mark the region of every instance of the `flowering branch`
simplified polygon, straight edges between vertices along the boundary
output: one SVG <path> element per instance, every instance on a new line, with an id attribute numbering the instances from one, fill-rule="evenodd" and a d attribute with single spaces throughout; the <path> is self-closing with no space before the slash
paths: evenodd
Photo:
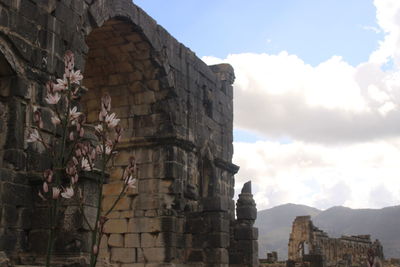
<path id="1" fill-rule="evenodd" d="M 123 184 L 120 194 L 105 215 L 101 217 L 102 205 L 102 187 L 105 181 L 106 168 L 108 163 L 116 153 L 116 147 L 121 140 L 122 129 L 119 125 L 120 120 L 115 113 L 111 113 L 111 97 L 107 94 L 102 97 L 99 115 L 99 124 L 94 127 L 98 142 L 94 145 L 90 142 L 84 140 L 86 116 L 78 110 L 76 102 L 83 90 L 80 84 L 83 77 L 79 70 L 74 71 L 74 54 L 67 50 L 64 59 L 65 68 L 62 80 L 57 78 L 56 83 L 49 81 L 46 85 L 47 93 L 45 99 L 51 110 L 51 122 L 55 129 L 61 127 L 61 137 L 54 133 L 52 142 L 47 143 L 42 133 L 44 124 L 40 110 L 35 107 L 33 117 L 34 126 L 30 129 L 27 143 L 41 143 L 47 151 L 51 153 L 53 161 L 50 168 L 44 171 L 42 185 L 38 193 L 39 197 L 49 204 L 49 229 L 46 259 L 46 267 L 50 266 L 55 241 L 56 223 L 59 212 L 59 206 L 62 199 L 72 199 L 78 189 L 79 195 L 80 210 L 92 236 L 91 241 L 90 266 L 95 267 L 97 259 L 99 245 L 104 232 L 104 225 L 109 218 L 105 217 L 113 210 L 128 188 L 135 188 L 136 160 L 131 158 L 129 164 L 125 169 L 122 176 Z M 84 209 L 82 191 L 78 186 L 79 173 L 93 171 L 96 163 L 100 165 L 101 172 L 97 184 L 97 207 L 96 219 L 93 225 L 89 222 Z"/>

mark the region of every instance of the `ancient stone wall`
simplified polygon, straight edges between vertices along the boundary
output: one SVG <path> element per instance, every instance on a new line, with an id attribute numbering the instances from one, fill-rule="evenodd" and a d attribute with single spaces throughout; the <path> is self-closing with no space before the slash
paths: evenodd
<path id="1" fill-rule="evenodd" d="M 372 242 L 369 235 L 345 236 L 338 238 L 331 238 L 323 231 L 314 226 L 310 216 L 297 216 L 293 223 L 292 230 L 290 235 L 288 253 L 288 260 L 291 262 L 296 262 L 311 261 L 315 258 L 321 259 L 328 266 L 361 266 L 365 261 L 368 249 L 372 248 L 376 252 L 374 253 L 383 259 L 382 247 L 378 240 Z"/>
<path id="2" fill-rule="evenodd" d="M 234 176 L 238 169 L 232 162 L 233 89 L 234 73 L 232 67 L 226 64 L 207 66 L 187 48 L 178 42 L 143 11 L 129 0 L 0 0 L 0 219 L 0 251 L 6 251 L 12 261 L 22 263 L 35 263 L 43 254 L 47 232 L 46 209 L 37 198 L 36 194 L 41 171 L 47 168 L 50 160 L 40 147 L 26 143 L 27 131 L 32 123 L 32 112 L 34 105 L 45 115 L 50 113 L 44 99 L 46 81 L 63 75 L 63 56 L 66 50 L 73 50 L 77 68 L 83 71 L 84 78 L 83 85 L 88 89 L 82 100 L 82 110 L 88 113 L 88 122 L 96 122 L 100 96 L 107 91 L 112 97 L 113 109 L 118 115 L 125 130 L 118 155 L 111 165 L 109 181 L 104 187 L 103 204 L 106 209 L 119 192 L 121 173 L 130 156 L 135 156 L 138 163 L 138 186 L 119 202 L 105 227 L 106 235 L 102 240 L 99 263 L 117 266 L 143 266 L 147 264 L 168 264 L 228 266 L 231 262 L 232 241 L 246 240 L 252 248 L 241 252 L 248 262 L 235 261 L 236 266 L 251 266 L 251 261 L 257 257 L 257 235 L 251 224 L 235 221 Z M 61 258 L 66 255 L 88 255 L 89 246 L 87 230 L 75 203 L 65 207 L 62 223 L 55 249 Z M 85 210 L 91 215 L 94 211 L 95 195 L 93 177 L 81 177 L 80 182 L 89 197 L 85 201 Z M 247 221 L 254 220 L 255 205 L 240 206 L 237 214 L 249 211 Z M 55 134 L 49 119 L 45 116 L 46 135 Z M 240 239 L 234 237 L 239 224 L 248 230 L 239 231 Z"/>

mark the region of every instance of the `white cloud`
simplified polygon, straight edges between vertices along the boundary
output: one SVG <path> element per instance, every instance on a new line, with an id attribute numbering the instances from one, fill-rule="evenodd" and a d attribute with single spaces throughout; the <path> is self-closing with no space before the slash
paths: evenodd
<path id="1" fill-rule="evenodd" d="M 400 0 L 374 0 L 377 11 L 377 23 L 385 34 L 384 40 L 379 43 L 379 48 L 371 54 L 369 60 L 357 66 L 352 66 L 339 56 L 335 56 L 315 67 L 311 66 L 295 55 L 291 55 L 284 51 L 276 55 L 247 53 L 230 55 L 224 60 L 211 57 L 202 58 L 209 64 L 228 62 L 234 66 L 236 77 L 234 87 L 235 127 L 258 133 L 271 141 L 260 141 L 256 143 L 235 142 L 234 162 L 242 167 L 236 177 L 238 186 L 249 179 L 253 180 L 255 198 L 260 209 L 289 202 L 306 204 L 321 208 L 326 208 L 333 205 L 342 205 L 354 208 L 369 207 L 379 207 L 398 204 L 400 200 L 398 172 L 400 174 L 400 112 L 399 108 L 400 100 Z M 383 70 L 381 66 L 390 61 L 394 62 L 392 70 Z M 278 141 L 282 138 L 288 138 L 293 141 L 288 144 L 282 144 Z"/>
<path id="2" fill-rule="evenodd" d="M 394 139 L 385 141 L 329 146 L 321 144 L 312 144 L 296 141 L 289 144 L 282 144 L 272 141 L 259 141 L 252 144 L 240 142 L 235 142 L 234 162 L 242 167 L 236 177 L 237 190 L 245 182 L 251 178 L 253 185 L 255 198 L 259 209 L 263 209 L 288 202 L 305 204 L 320 208 L 326 208 L 337 205 L 342 205 L 354 208 L 382 207 L 382 204 L 393 205 L 400 202 L 400 180 L 398 176 L 400 169 L 398 162 L 400 155 L 400 139 Z M 390 193 L 390 198 L 382 198 L 381 191 L 375 189 L 383 187 Z"/>

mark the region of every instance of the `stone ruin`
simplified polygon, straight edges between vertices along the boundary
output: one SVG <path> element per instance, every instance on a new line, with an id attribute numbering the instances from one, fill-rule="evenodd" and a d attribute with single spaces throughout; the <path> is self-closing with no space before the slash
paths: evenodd
<path id="1" fill-rule="evenodd" d="M 288 246 L 288 266 L 341 266 L 345 267 L 350 266 L 363 266 L 366 261 L 367 253 L 368 249 L 372 248 L 377 256 L 382 260 L 384 259 L 383 248 L 379 240 L 371 241 L 370 235 L 343 236 L 339 238 L 331 238 L 323 231 L 314 226 L 310 216 L 298 216 L 294 220 Z"/>
<path id="2" fill-rule="evenodd" d="M 89 91 L 83 96 L 81 109 L 87 113 L 89 122 L 96 121 L 100 98 L 107 91 L 113 99 L 113 109 L 118 115 L 125 131 L 118 155 L 112 165 L 108 183 L 104 185 L 103 204 L 108 206 L 120 191 L 121 183 L 119 177 L 131 154 L 137 158 L 139 170 L 137 189 L 119 202 L 105 227 L 106 235 L 101 245 L 98 266 L 142 267 L 147 266 L 258 266 L 257 228 L 252 227 L 257 216 L 249 182 L 244 187 L 236 205 L 237 220 L 235 216 L 234 189 L 234 175 L 239 169 L 232 163 L 233 91 L 234 71 L 230 65 L 224 64 L 208 66 L 186 47 L 175 40 L 170 34 L 130 0 L 0 0 L 0 252 L 1 262 L 7 264 L 40 264 L 43 260 L 48 231 L 47 209 L 37 197 L 41 171 L 47 168 L 51 159 L 38 148 L 26 142 L 27 132 L 32 124 L 33 105 L 39 107 L 45 118 L 44 125 L 51 135 L 49 110 L 44 101 L 45 83 L 63 74 L 63 56 L 66 50 L 74 51 L 77 69 L 83 70 L 84 78 L 83 84 Z M 56 242 L 56 266 L 84 266 L 90 249 L 88 231 L 76 204 L 65 206 Z M 96 197 L 94 193 L 94 175 L 79 178 L 86 196 L 83 207 L 87 213 L 93 214 Z"/>

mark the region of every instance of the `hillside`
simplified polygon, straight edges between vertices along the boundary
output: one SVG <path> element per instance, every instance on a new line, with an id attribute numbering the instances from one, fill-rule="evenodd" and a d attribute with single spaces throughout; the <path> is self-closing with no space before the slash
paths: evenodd
<path id="1" fill-rule="evenodd" d="M 342 235 L 371 234 L 373 239 L 377 238 L 383 243 L 385 258 L 396 257 L 400 257 L 400 231 L 398 225 L 400 218 L 400 206 L 389 207 L 381 209 L 353 209 L 342 207 L 333 207 L 324 211 L 303 205 L 290 204 L 286 204 L 269 209 L 259 211 L 256 225 L 259 229 L 259 254 L 260 258 L 266 258 L 266 251 L 277 251 L 280 260 L 287 259 L 287 246 L 293 220 L 297 216 L 306 215 L 310 215 L 315 225 L 326 232 L 332 237 L 338 237 Z"/>

